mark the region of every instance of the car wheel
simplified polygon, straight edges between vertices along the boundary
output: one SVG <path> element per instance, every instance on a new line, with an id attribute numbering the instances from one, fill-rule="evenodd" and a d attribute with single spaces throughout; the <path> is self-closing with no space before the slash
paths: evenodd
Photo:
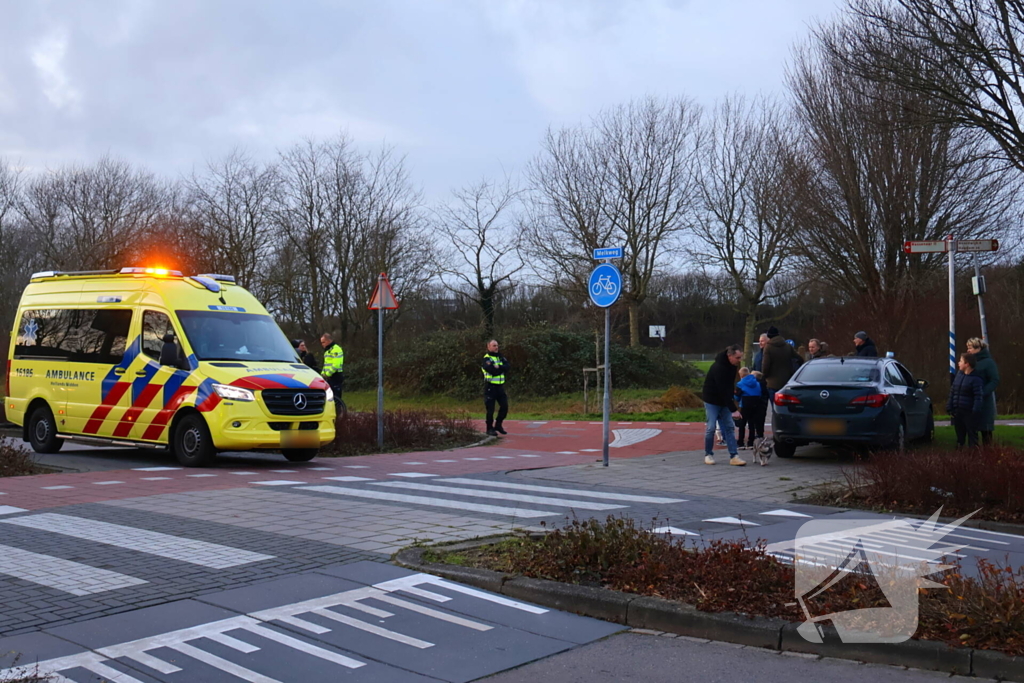
<path id="1" fill-rule="evenodd" d="M 925 432 L 921 440 L 925 443 L 931 443 L 934 441 L 935 429 L 934 413 L 930 411 L 927 419 Z"/>
<path id="2" fill-rule="evenodd" d="M 208 428 L 203 418 L 197 414 L 190 414 L 182 418 L 175 428 L 171 441 L 173 452 L 179 463 L 187 467 L 201 467 L 210 464 L 216 456 L 216 451 Z"/>
<path id="3" fill-rule="evenodd" d="M 792 458 L 795 454 L 796 444 L 781 442 L 776 442 L 774 450 L 776 455 L 780 458 Z"/>
<path id="4" fill-rule="evenodd" d="M 34 410 L 29 418 L 28 431 L 30 444 L 36 453 L 57 453 L 62 447 L 65 441 L 57 437 L 58 429 L 52 411 L 48 406 L 42 405 Z"/>
<path id="5" fill-rule="evenodd" d="M 891 450 L 901 454 L 905 452 L 906 446 L 906 429 L 905 420 L 901 417 L 897 430 L 889 446 L 889 450 Z"/>
<path id="6" fill-rule="evenodd" d="M 315 458 L 319 451 L 317 448 L 306 448 L 304 449 L 282 449 L 282 452 L 286 459 L 291 462 L 307 462 Z"/>

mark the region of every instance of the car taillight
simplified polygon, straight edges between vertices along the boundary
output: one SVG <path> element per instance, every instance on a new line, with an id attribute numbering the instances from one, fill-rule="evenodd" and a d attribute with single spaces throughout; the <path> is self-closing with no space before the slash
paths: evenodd
<path id="1" fill-rule="evenodd" d="M 850 401 L 850 406 L 857 406 L 875 408 L 881 408 L 889 399 L 889 394 L 872 394 L 866 396 L 856 397 Z"/>
<path id="2" fill-rule="evenodd" d="M 791 394 L 787 394 L 779 392 L 775 394 L 774 401 L 775 405 L 779 406 L 796 405 L 802 404 L 800 400 L 797 396 Z"/>

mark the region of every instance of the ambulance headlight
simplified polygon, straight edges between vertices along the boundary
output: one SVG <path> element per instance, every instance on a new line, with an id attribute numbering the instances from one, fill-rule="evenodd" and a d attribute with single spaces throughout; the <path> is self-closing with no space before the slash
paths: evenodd
<path id="1" fill-rule="evenodd" d="M 331 387 L 329 385 L 326 390 L 326 402 L 330 403 L 334 401 L 334 393 Z"/>
<path id="2" fill-rule="evenodd" d="M 252 391 L 243 388 L 220 384 L 213 384 L 213 389 L 221 399 L 245 402 L 251 402 L 256 399 Z"/>

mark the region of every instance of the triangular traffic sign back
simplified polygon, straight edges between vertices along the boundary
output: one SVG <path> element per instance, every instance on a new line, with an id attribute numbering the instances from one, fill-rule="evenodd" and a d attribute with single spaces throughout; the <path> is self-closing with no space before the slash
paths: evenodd
<path id="1" fill-rule="evenodd" d="M 377 310 L 382 308 L 386 310 L 391 310 L 399 308 L 399 304 L 395 296 L 385 273 L 381 273 L 380 277 L 368 304 L 368 310 Z"/>

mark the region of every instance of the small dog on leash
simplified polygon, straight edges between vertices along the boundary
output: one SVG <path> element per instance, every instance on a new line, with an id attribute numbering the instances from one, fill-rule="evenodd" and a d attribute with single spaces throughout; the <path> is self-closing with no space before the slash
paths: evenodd
<path id="1" fill-rule="evenodd" d="M 774 440 L 769 436 L 768 438 L 757 438 L 754 440 L 753 451 L 754 460 L 762 466 L 766 466 L 774 451 Z"/>

